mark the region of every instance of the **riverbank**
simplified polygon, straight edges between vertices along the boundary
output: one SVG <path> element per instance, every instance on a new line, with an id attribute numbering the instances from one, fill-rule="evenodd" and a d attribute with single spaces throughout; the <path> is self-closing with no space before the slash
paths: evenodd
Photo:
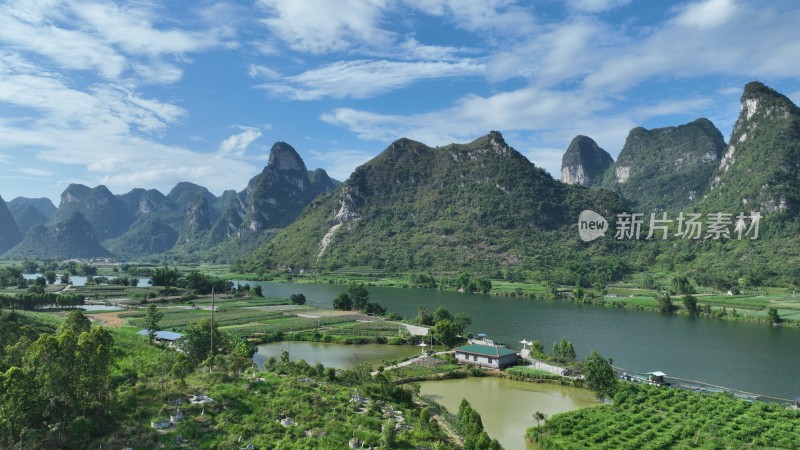
<path id="1" fill-rule="evenodd" d="M 661 313 L 663 309 L 657 299 L 663 289 L 670 290 L 669 286 L 657 289 L 645 289 L 629 282 L 614 283 L 595 289 L 580 289 L 581 294 L 576 296 L 576 286 L 554 284 L 545 282 L 529 283 L 493 279 L 487 295 L 536 300 L 558 300 L 611 308 Z M 694 315 L 723 320 L 743 321 L 773 325 L 769 316 L 769 309 L 774 308 L 781 321 L 780 326 L 800 328 L 800 295 L 789 288 L 761 287 L 751 288 L 735 294 L 700 287 L 693 296 L 697 301 L 697 309 Z M 264 277 L 256 276 L 253 280 L 287 283 L 327 285 L 348 285 L 352 283 L 363 283 L 368 286 L 419 290 L 430 289 L 447 292 L 459 292 L 459 288 L 435 283 L 425 285 L 413 284 L 411 276 L 389 275 L 367 271 L 364 275 L 353 272 L 330 274 L 290 274 L 279 272 Z M 664 314 L 691 315 L 683 302 L 683 295 L 672 294 L 671 299 L 673 307 Z M 244 279 L 245 275 L 230 274 L 234 278 Z M 473 295 L 468 292 L 460 292 L 465 295 Z"/>

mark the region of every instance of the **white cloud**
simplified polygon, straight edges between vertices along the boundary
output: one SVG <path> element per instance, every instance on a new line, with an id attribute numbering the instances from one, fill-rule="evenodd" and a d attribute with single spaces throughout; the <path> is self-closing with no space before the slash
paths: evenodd
<path id="1" fill-rule="evenodd" d="M 380 28 L 379 23 L 383 10 L 388 6 L 388 0 L 342 0 L 334 2 L 327 0 L 259 0 L 258 3 L 270 13 L 270 17 L 263 19 L 263 23 L 280 39 L 285 42 L 294 50 L 316 54 L 334 51 L 343 51 L 355 46 L 382 46 L 392 41 L 392 34 Z"/>
<path id="2" fill-rule="evenodd" d="M 719 26 L 734 16 L 737 11 L 737 6 L 734 0 L 705 0 L 688 4 L 681 8 L 680 12 L 674 19 L 674 23 L 678 25 L 687 27 L 708 28 Z"/>
<path id="3" fill-rule="evenodd" d="M 447 17 L 457 27 L 468 31 L 485 33 L 489 32 L 494 35 L 523 36 L 532 31 L 536 28 L 536 19 L 526 8 L 519 6 L 514 0 L 403 0 L 403 4 L 432 16 Z"/>
<path id="4" fill-rule="evenodd" d="M 23 167 L 14 169 L 15 172 L 20 173 L 27 175 L 39 177 L 49 177 L 55 174 L 50 171 L 36 168 L 28 167 Z"/>
<path id="5" fill-rule="evenodd" d="M 61 68 L 72 70 L 86 70 L 95 72 L 107 80 L 118 80 L 130 71 L 146 82 L 171 83 L 180 79 L 182 73 L 175 65 L 161 60 L 166 56 L 171 57 L 220 45 L 221 33 L 214 29 L 199 31 L 190 31 L 175 29 L 159 30 L 154 23 L 155 15 L 144 7 L 120 6 L 108 3 L 89 3 L 77 1 L 38 1 L 12 0 L 3 5 L 4 14 L 0 15 L 0 41 L 10 49 L 33 52 L 47 58 Z"/>
<path id="6" fill-rule="evenodd" d="M 262 136 L 262 132 L 259 129 L 250 127 L 242 127 L 242 132 L 232 135 L 221 142 L 218 149 L 218 154 L 221 156 L 228 157 L 243 158 L 245 153 L 250 145 L 257 139 Z"/>
<path id="7" fill-rule="evenodd" d="M 608 50 L 605 60 L 596 71 L 585 78 L 585 85 L 620 92 L 643 81 L 657 77 L 682 78 L 715 75 L 747 77 L 793 77 L 800 72 L 800 59 L 785 57 L 792 52 L 800 52 L 800 42 L 797 38 L 797 25 L 800 21 L 800 10 L 775 10 L 767 5 L 739 5 L 729 2 L 719 2 L 721 10 L 701 20 L 697 14 L 716 2 L 690 4 L 682 9 L 662 27 L 651 31 L 638 42 Z"/>
<path id="8" fill-rule="evenodd" d="M 484 70 L 484 65 L 470 59 L 456 62 L 410 62 L 353 60 L 338 62 L 283 79 L 283 83 L 269 83 L 260 85 L 259 87 L 280 95 L 284 95 L 297 100 L 315 100 L 328 97 L 333 98 L 366 98 L 406 86 L 418 80 L 480 75 Z"/>
<path id="9" fill-rule="evenodd" d="M 326 122 L 346 127 L 364 139 L 388 141 L 403 137 L 411 137 L 431 145 L 442 145 L 452 142 L 461 142 L 492 130 L 508 131 L 515 130 L 548 130 L 592 115 L 604 107 L 604 102 L 600 99 L 569 91 L 551 91 L 530 87 L 513 91 L 502 92 L 486 98 L 467 94 L 450 107 L 431 112 L 411 115 L 383 115 L 346 108 L 338 108 L 320 118 Z"/>
<path id="10" fill-rule="evenodd" d="M 255 64 L 250 64 L 248 67 L 248 75 L 252 78 L 262 78 L 271 79 L 280 78 L 280 74 L 273 70 L 263 66 Z"/>
<path id="11" fill-rule="evenodd" d="M 193 52 L 218 45 L 218 38 L 215 31 L 193 32 L 173 29 L 165 30 L 156 29 L 153 24 L 154 18 L 147 10 L 122 7 L 108 3 L 90 3 L 76 2 L 70 6 L 82 22 L 107 44 L 115 45 L 127 53 L 156 57 L 166 54 Z"/>
<path id="12" fill-rule="evenodd" d="M 591 13 L 605 12 L 628 4 L 631 0 L 566 0 L 567 5 L 572 9 L 577 11 Z"/>

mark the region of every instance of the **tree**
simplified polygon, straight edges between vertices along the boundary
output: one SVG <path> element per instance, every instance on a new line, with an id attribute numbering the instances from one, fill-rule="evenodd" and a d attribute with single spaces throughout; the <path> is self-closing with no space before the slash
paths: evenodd
<path id="1" fill-rule="evenodd" d="M 468 314 L 464 313 L 458 313 L 453 317 L 453 321 L 459 329 L 458 335 L 464 336 L 464 332 L 467 327 L 472 324 L 471 318 Z"/>
<path id="2" fill-rule="evenodd" d="M 226 352 L 227 340 L 225 336 L 218 330 L 218 324 L 214 323 L 212 328 L 211 319 L 204 319 L 191 326 L 181 338 L 177 342 L 178 348 L 184 352 L 189 358 L 192 363 L 198 364 L 210 356 Z M 213 332 L 214 349 L 211 348 L 211 338 Z"/>
<path id="3" fill-rule="evenodd" d="M 72 332 L 76 337 L 84 332 L 88 332 L 91 328 L 91 321 L 79 310 L 74 310 L 69 313 L 64 321 L 60 325 L 58 329 L 58 335 L 61 336 L 68 332 Z"/>
<path id="4" fill-rule="evenodd" d="M 616 392 L 618 385 L 618 381 L 612 365 L 614 360 L 604 358 L 593 350 L 587 358 L 583 369 L 586 381 L 590 390 L 592 390 L 598 398 L 612 398 Z"/>
<path id="5" fill-rule="evenodd" d="M 165 286 L 163 287 L 175 286 L 178 280 L 181 276 L 181 272 L 176 269 L 169 269 L 165 267 L 159 267 L 155 269 L 151 274 L 149 283 L 153 286 Z"/>
<path id="6" fill-rule="evenodd" d="M 547 416 L 543 413 L 537 410 L 533 415 L 534 421 L 535 419 L 537 423 L 537 427 L 539 426 L 541 421 L 546 420 Z"/>
<path id="7" fill-rule="evenodd" d="M 685 295 L 682 300 L 683 304 L 687 311 L 689 315 L 695 315 L 699 313 L 699 309 L 698 307 L 697 300 L 694 296 L 690 295 Z"/>
<path id="8" fill-rule="evenodd" d="M 783 320 L 779 315 L 779 314 L 776 308 L 769 308 L 767 313 L 767 317 L 769 322 L 774 325 L 780 324 Z"/>
<path id="9" fill-rule="evenodd" d="M 304 295 L 305 294 L 299 293 L 297 294 L 293 294 L 290 296 L 290 300 L 292 304 L 297 305 L 302 305 L 306 303 L 306 299 Z"/>
<path id="10" fill-rule="evenodd" d="M 46 271 L 44 275 L 46 280 L 48 284 L 54 284 L 57 278 L 57 275 L 55 271 Z"/>
<path id="11" fill-rule="evenodd" d="M 386 314 L 386 308 L 376 302 L 368 302 L 364 312 L 371 315 L 382 316 Z"/>
<path id="12" fill-rule="evenodd" d="M 333 302 L 333 308 L 337 310 L 349 310 L 353 309 L 353 303 L 352 299 L 349 294 L 345 292 L 341 292 L 336 297 Z"/>
<path id="13" fill-rule="evenodd" d="M 687 276 L 682 274 L 680 275 L 676 275 L 672 277 L 672 286 L 675 293 L 680 294 L 685 294 L 687 295 L 695 293 L 694 288 L 690 282 Z"/>
<path id="14" fill-rule="evenodd" d="M 433 323 L 431 316 L 427 313 L 427 309 L 423 306 L 419 305 L 417 309 L 417 315 L 415 319 L 416 322 L 421 325 L 432 325 Z"/>
<path id="15" fill-rule="evenodd" d="M 159 321 L 163 318 L 164 314 L 163 312 L 159 312 L 156 305 L 151 303 L 148 307 L 145 317 L 144 322 L 144 326 L 147 331 L 148 329 L 148 335 L 150 343 L 152 343 L 156 335 L 156 333 L 159 329 Z"/>
<path id="16" fill-rule="evenodd" d="M 369 299 L 369 293 L 363 283 L 353 283 L 348 290 L 348 294 L 352 300 L 352 308 L 350 309 L 355 309 L 363 311 L 365 309 Z"/>
<path id="17" fill-rule="evenodd" d="M 577 356 L 572 343 L 563 339 L 558 343 L 554 343 L 553 348 L 553 354 L 559 357 L 572 360 Z"/>
<path id="18" fill-rule="evenodd" d="M 675 307 L 669 294 L 665 293 L 661 293 L 656 298 L 657 304 L 660 312 L 665 313 L 670 313 L 674 311 Z"/>
<path id="19" fill-rule="evenodd" d="M 448 310 L 441 306 L 440 306 L 434 311 L 433 316 L 433 322 L 436 323 L 446 319 L 452 320 L 452 316 Z"/>
<path id="20" fill-rule="evenodd" d="M 435 323 L 432 330 L 434 337 L 443 344 L 449 347 L 453 347 L 458 341 L 458 326 L 450 319 L 444 319 Z"/>
<path id="21" fill-rule="evenodd" d="M 261 285 L 259 284 L 258 284 L 253 288 L 254 294 L 258 297 L 263 297 L 263 289 Z M 303 304 L 304 302 L 303 300 L 303 303 L 299 303 L 299 304 Z"/>

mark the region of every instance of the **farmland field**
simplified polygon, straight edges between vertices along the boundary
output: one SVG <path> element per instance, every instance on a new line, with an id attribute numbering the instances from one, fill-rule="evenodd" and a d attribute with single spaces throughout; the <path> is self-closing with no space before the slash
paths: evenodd
<path id="1" fill-rule="evenodd" d="M 542 426 L 529 428 L 527 435 L 543 449 L 618 448 L 642 449 L 647 448 L 694 448 L 701 444 L 703 448 L 795 448 L 800 439 L 800 412 L 786 409 L 781 405 L 757 401 L 752 403 L 724 394 L 705 394 L 641 385 L 625 385 L 617 394 L 612 405 L 582 409 L 553 416 Z"/>

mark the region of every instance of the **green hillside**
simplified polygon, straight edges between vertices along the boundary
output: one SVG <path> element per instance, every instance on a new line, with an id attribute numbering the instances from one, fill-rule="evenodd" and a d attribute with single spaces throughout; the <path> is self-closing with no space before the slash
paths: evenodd
<path id="1" fill-rule="evenodd" d="M 408 139 L 397 140 L 374 159 L 356 169 L 352 176 L 332 193 L 318 197 L 296 221 L 250 257 L 247 263 L 254 269 L 286 267 L 320 270 L 335 270 L 341 267 L 368 267 L 396 271 L 419 271 L 456 272 L 463 270 L 494 274 L 508 267 L 517 267 L 525 270 L 548 271 L 561 266 L 570 255 L 580 251 L 582 259 L 605 255 L 612 250 L 603 243 L 586 244 L 578 239 L 576 222 L 581 209 L 592 209 L 608 216 L 623 209 L 623 203 L 613 193 L 562 184 L 506 144 L 499 132 L 493 132 L 468 144 L 454 144 L 436 149 Z"/>

